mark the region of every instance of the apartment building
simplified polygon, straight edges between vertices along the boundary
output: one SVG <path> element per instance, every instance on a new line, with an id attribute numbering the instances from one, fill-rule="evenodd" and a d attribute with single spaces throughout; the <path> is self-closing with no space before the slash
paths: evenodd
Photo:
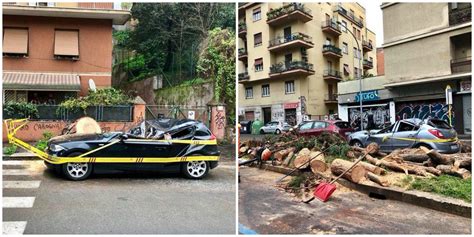
<path id="1" fill-rule="evenodd" d="M 238 118 L 248 120 L 259 120 L 266 123 L 272 120 L 285 121 L 291 124 L 296 124 L 305 119 L 320 119 L 329 118 L 337 112 L 337 83 L 346 80 L 354 80 L 360 76 L 376 76 L 377 63 L 375 49 L 375 34 L 366 27 L 365 9 L 356 3 L 241 3 L 238 10 L 239 14 L 238 44 L 239 50 L 238 56 L 239 104 Z"/>
<path id="2" fill-rule="evenodd" d="M 385 87 L 391 92 L 395 105 L 395 114 L 398 119 L 415 117 L 419 118 L 436 117 L 449 120 L 448 107 L 446 103 L 446 89 L 448 85 L 451 89 L 453 94 L 453 117 L 451 122 L 458 133 L 471 134 L 471 82 L 472 78 L 471 59 L 472 51 L 471 38 L 472 32 L 471 9 L 471 3 L 446 3 L 385 3 L 381 5 L 383 11 L 385 76 L 386 82 Z"/>
<path id="3" fill-rule="evenodd" d="M 102 2 L 98 3 L 90 2 L 9 2 L 3 4 L 3 102 L 14 101 L 25 101 L 39 103 L 58 104 L 67 97 L 87 94 L 89 90 L 89 80 L 93 81 L 97 88 L 111 87 L 112 59 L 112 25 L 122 25 L 130 19 L 130 11 L 121 9 L 112 3 Z"/>

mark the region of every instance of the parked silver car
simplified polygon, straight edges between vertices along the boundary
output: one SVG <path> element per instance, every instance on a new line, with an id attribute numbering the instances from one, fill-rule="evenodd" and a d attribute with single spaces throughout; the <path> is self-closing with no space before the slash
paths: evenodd
<path id="1" fill-rule="evenodd" d="M 422 120 L 414 118 L 398 121 L 390 126 L 380 130 L 373 130 L 356 132 L 348 136 L 350 145 L 364 147 L 373 142 L 379 144 L 381 151 L 388 152 L 401 148 L 414 148 L 424 146 L 431 149 L 435 149 L 442 153 L 454 153 L 458 152 L 460 148 L 457 142 L 457 133 L 446 121 L 437 119 L 430 119 Z"/>
<path id="2" fill-rule="evenodd" d="M 272 121 L 260 128 L 260 134 L 272 133 L 276 134 L 280 134 L 281 132 L 285 132 L 290 130 L 291 126 L 288 123 L 280 121 Z"/>

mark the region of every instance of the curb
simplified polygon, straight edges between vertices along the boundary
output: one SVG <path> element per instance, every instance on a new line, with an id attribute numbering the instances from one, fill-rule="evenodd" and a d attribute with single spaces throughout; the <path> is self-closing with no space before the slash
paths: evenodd
<path id="1" fill-rule="evenodd" d="M 27 155 L 17 156 L 13 155 L 7 156 L 8 155 L 3 155 L 3 160 L 41 160 L 40 158 L 34 155 Z"/>
<path id="2" fill-rule="evenodd" d="M 361 184 L 356 184 L 341 178 L 337 182 L 345 187 L 370 195 L 377 195 L 377 197 L 399 201 L 431 209 L 456 215 L 464 217 L 471 218 L 471 204 L 457 199 L 451 198 L 429 193 L 413 190 L 404 190 L 400 188 L 391 188 Z M 276 172 L 284 174 L 288 174 L 293 169 L 279 166 L 273 166 L 266 164 L 262 164 L 262 169 Z M 291 175 L 294 176 L 301 174 L 301 172 L 297 171 Z M 252 165 L 251 167 L 256 167 L 256 165 Z"/>

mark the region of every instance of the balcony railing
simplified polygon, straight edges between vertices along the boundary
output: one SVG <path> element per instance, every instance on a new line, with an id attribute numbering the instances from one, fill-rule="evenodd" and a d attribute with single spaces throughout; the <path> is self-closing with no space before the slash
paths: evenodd
<path id="1" fill-rule="evenodd" d="M 333 93 L 331 94 L 325 94 L 325 102 L 328 103 L 337 103 L 337 94 Z"/>
<path id="2" fill-rule="evenodd" d="M 471 63 L 472 62 L 471 57 L 468 57 L 464 58 L 460 58 L 451 60 L 451 73 L 456 74 L 454 73 L 459 73 L 472 72 L 472 68 Z"/>
<path id="3" fill-rule="evenodd" d="M 307 35 L 302 33 L 297 32 L 290 35 L 284 36 L 280 36 L 276 38 L 269 41 L 269 47 L 277 46 L 283 44 L 294 41 L 299 40 L 312 44 L 311 40 L 313 39 L 311 37 Z"/>
<path id="4" fill-rule="evenodd" d="M 323 54 L 333 54 L 339 57 L 339 56 L 342 57 L 342 50 L 339 48 L 333 45 L 323 45 L 323 49 L 322 50 Z"/>
<path id="5" fill-rule="evenodd" d="M 244 22 L 239 22 L 238 28 L 239 32 L 243 32 L 247 30 L 246 23 Z"/>
<path id="6" fill-rule="evenodd" d="M 248 72 L 242 72 L 244 73 L 239 73 L 238 76 L 238 80 L 241 81 L 247 80 L 249 79 L 249 75 Z"/>
<path id="7" fill-rule="evenodd" d="M 332 20 L 327 20 L 322 22 L 322 27 L 323 31 L 329 33 L 337 35 L 340 35 L 341 33 L 341 26 L 336 22 L 338 21 Z"/>
<path id="8" fill-rule="evenodd" d="M 351 21 L 360 27 L 363 27 L 363 23 L 362 19 L 361 19 L 357 17 L 351 12 L 350 12 L 345 9 L 340 5 L 336 5 L 336 11 L 340 14 L 344 16 Z"/>
<path id="9" fill-rule="evenodd" d="M 371 51 L 373 48 L 373 46 L 371 42 L 369 41 L 367 41 L 363 40 L 362 42 L 362 46 L 364 50 L 369 51 Z"/>
<path id="10" fill-rule="evenodd" d="M 366 59 L 364 59 L 363 62 L 363 67 L 366 68 L 373 68 L 373 61 Z"/>
<path id="11" fill-rule="evenodd" d="M 281 73 L 289 71 L 294 70 L 300 69 L 308 71 L 313 71 L 313 64 L 308 63 L 303 61 L 290 61 L 288 62 L 282 62 L 275 64 L 270 67 L 270 74 L 277 73 Z"/>
<path id="12" fill-rule="evenodd" d="M 330 69 L 328 69 L 323 71 L 323 78 L 326 79 L 337 79 L 335 80 L 340 79 L 338 80 L 342 79 L 342 77 L 341 72 L 340 72 L 336 70 Z"/>
<path id="13" fill-rule="evenodd" d="M 467 22 L 470 22 L 472 19 L 471 7 L 466 7 L 464 8 L 456 9 L 452 9 L 449 13 L 449 24 L 451 25 L 455 25 Z"/>
<path id="14" fill-rule="evenodd" d="M 303 18 L 298 18 L 305 21 L 306 22 L 312 19 L 311 11 L 307 8 L 301 3 L 291 3 L 283 6 L 279 8 L 270 10 L 267 14 L 267 23 L 269 23 L 273 20 L 285 15 L 289 15 L 297 11 L 301 12 L 303 16 Z"/>
<path id="15" fill-rule="evenodd" d="M 238 51 L 238 53 L 239 57 L 243 56 L 247 56 L 248 53 L 247 52 L 245 48 L 240 48 Z"/>

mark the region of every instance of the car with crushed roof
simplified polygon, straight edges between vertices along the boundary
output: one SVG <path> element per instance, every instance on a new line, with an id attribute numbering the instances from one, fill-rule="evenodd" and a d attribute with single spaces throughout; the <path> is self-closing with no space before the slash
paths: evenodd
<path id="1" fill-rule="evenodd" d="M 114 132 L 94 134 L 68 134 L 55 137 L 48 141 L 47 153 L 52 157 L 79 157 L 83 155 L 87 157 L 94 157 L 92 161 L 102 160 L 102 162 L 69 162 L 62 164 L 53 164 L 45 161 L 47 166 L 71 180 L 83 180 L 89 177 L 94 170 L 144 171 L 181 172 L 186 178 L 197 179 L 205 178 L 210 169 L 217 167 L 220 153 L 218 150 L 216 138 L 202 122 L 185 119 L 158 119 L 145 121 L 126 132 Z"/>
<path id="2" fill-rule="evenodd" d="M 350 134 L 348 138 L 349 140 L 349 144 L 353 146 L 364 147 L 373 142 L 377 143 L 383 152 L 390 152 L 396 149 L 425 147 L 429 149 L 434 149 L 441 153 L 457 153 L 460 149 L 456 131 L 444 120 L 432 118 L 422 120 L 415 118 L 398 120 L 395 123 L 380 130 L 361 131 Z"/>

